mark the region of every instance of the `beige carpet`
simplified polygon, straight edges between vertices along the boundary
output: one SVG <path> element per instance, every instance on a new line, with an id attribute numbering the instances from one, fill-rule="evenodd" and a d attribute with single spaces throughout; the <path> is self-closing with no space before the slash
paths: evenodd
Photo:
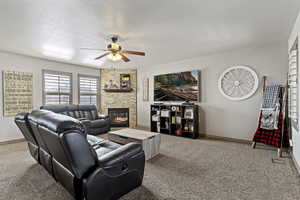
<path id="1" fill-rule="evenodd" d="M 251 149 L 250 145 L 208 140 L 194 140 L 163 135 L 162 139 L 161 154 L 147 163 L 143 185 L 139 188 L 124 196 L 121 200 L 239 200 L 300 200 L 300 179 L 290 159 L 286 157 L 276 164 L 271 163 L 271 158 L 276 156 L 276 151 L 268 150 L 263 148 Z M 70 195 L 46 173 L 44 169 L 35 163 L 35 162 L 30 156 L 25 143 L 12 144 L 0 146 L 0 200 L 31 200 L 36 199 L 45 200 L 72 199 Z"/>

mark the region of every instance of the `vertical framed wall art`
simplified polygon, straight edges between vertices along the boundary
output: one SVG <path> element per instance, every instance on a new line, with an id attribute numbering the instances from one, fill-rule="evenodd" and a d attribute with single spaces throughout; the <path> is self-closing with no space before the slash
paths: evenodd
<path id="1" fill-rule="evenodd" d="M 145 78 L 143 81 L 143 101 L 149 101 L 149 78 Z"/>
<path id="2" fill-rule="evenodd" d="M 33 75 L 32 73 L 24 72 L 8 71 L 4 71 L 2 72 L 3 84 L 3 115 L 6 116 L 14 116 L 19 113 L 24 112 L 29 112 L 32 110 L 33 106 Z"/>

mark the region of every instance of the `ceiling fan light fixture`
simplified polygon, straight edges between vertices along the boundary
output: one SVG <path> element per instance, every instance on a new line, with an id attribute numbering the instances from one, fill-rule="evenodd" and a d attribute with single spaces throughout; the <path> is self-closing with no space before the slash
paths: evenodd
<path id="1" fill-rule="evenodd" d="M 122 57 L 120 54 L 116 53 L 111 53 L 107 55 L 108 58 L 113 61 L 119 61 L 123 58 Z"/>
<path id="2" fill-rule="evenodd" d="M 119 45 L 116 43 L 111 43 L 109 46 L 109 48 L 113 51 L 120 51 L 121 49 L 120 45 Z"/>

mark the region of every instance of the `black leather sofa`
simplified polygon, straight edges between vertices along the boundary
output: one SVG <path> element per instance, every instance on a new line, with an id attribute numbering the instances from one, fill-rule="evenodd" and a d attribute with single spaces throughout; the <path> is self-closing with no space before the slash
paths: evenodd
<path id="1" fill-rule="evenodd" d="M 83 123 L 87 130 L 88 134 L 95 135 L 106 133 L 110 130 L 111 126 L 110 125 L 110 120 L 108 116 L 107 115 L 99 114 L 98 113 L 97 107 L 94 105 L 44 105 L 46 106 L 41 106 L 40 109 L 47 110 L 49 110 L 53 112 L 62 114 L 75 118 L 79 120 Z"/>
<path id="2" fill-rule="evenodd" d="M 130 143 L 126 145 L 121 145 L 108 141 L 97 138 L 94 136 L 86 135 L 84 127 L 80 121 L 71 117 L 44 110 L 38 110 L 28 114 L 29 113 L 18 114 L 15 118 L 15 122 L 23 134 L 27 142 L 31 154 L 35 160 L 47 170 L 49 174 L 67 190 L 75 199 L 82 200 L 112 200 L 117 199 L 142 184 L 144 172 L 145 160 L 144 152 L 140 144 L 134 143 Z"/>

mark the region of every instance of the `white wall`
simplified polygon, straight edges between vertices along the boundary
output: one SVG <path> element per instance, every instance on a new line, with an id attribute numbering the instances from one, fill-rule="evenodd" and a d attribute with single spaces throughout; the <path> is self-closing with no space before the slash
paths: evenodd
<path id="1" fill-rule="evenodd" d="M 298 165 L 299 167 L 300 165 L 300 133 L 298 133 L 294 128 L 293 130 L 292 136 L 293 144 L 293 155 Z M 289 48 L 287 49 L 291 49 L 291 48 L 296 40 L 300 35 L 300 12 L 294 26 L 288 41 L 288 44 Z M 300 77 L 300 74 L 298 74 L 298 81 Z M 298 100 L 299 102 L 300 94 L 298 91 L 299 96 Z M 300 55 L 299 53 L 299 59 L 298 59 L 300 62 Z M 300 119 L 300 116 L 298 116 L 298 119 Z M 299 87 L 298 90 L 299 92 Z M 298 44 L 299 46 L 299 43 Z"/>
<path id="2" fill-rule="evenodd" d="M 93 75 L 98 75 L 100 74 L 99 70 L 84 67 L 75 65 L 63 64 L 64 63 L 55 62 L 24 56 L 2 52 L 0 52 L 0 71 L 5 70 L 12 70 L 24 72 L 33 72 L 33 102 L 34 108 L 39 108 L 42 104 L 42 69 L 57 70 L 55 71 L 73 72 L 73 103 L 78 103 L 78 93 L 77 84 L 78 86 L 77 78 L 78 73 L 82 74 Z M 23 138 L 20 132 L 14 123 L 13 117 L 4 117 L 3 114 L 2 79 L 1 75 L 0 88 L 0 142 L 16 139 Z"/>
<path id="3" fill-rule="evenodd" d="M 261 93 L 262 83 L 256 94 L 249 99 L 242 101 L 236 102 L 228 100 L 222 96 L 218 89 L 217 84 L 218 79 L 221 73 L 227 68 L 234 65 L 245 65 L 249 66 L 257 72 L 261 81 L 263 75 L 268 76 L 268 83 L 273 82 L 285 84 L 287 75 L 287 45 L 281 44 L 275 44 L 262 47 L 242 49 L 229 52 L 205 56 L 187 60 L 155 66 L 145 66 L 138 68 L 138 125 L 150 127 L 150 104 L 153 103 L 153 76 L 159 74 L 184 71 L 195 69 L 201 70 L 201 90 L 202 100 L 199 104 L 201 109 L 200 132 L 204 134 L 226 137 L 241 139 L 251 140 L 256 129 L 259 115 L 259 110 L 262 100 Z M 143 102 L 142 97 L 142 80 L 145 78 L 150 78 L 150 102 Z"/>

